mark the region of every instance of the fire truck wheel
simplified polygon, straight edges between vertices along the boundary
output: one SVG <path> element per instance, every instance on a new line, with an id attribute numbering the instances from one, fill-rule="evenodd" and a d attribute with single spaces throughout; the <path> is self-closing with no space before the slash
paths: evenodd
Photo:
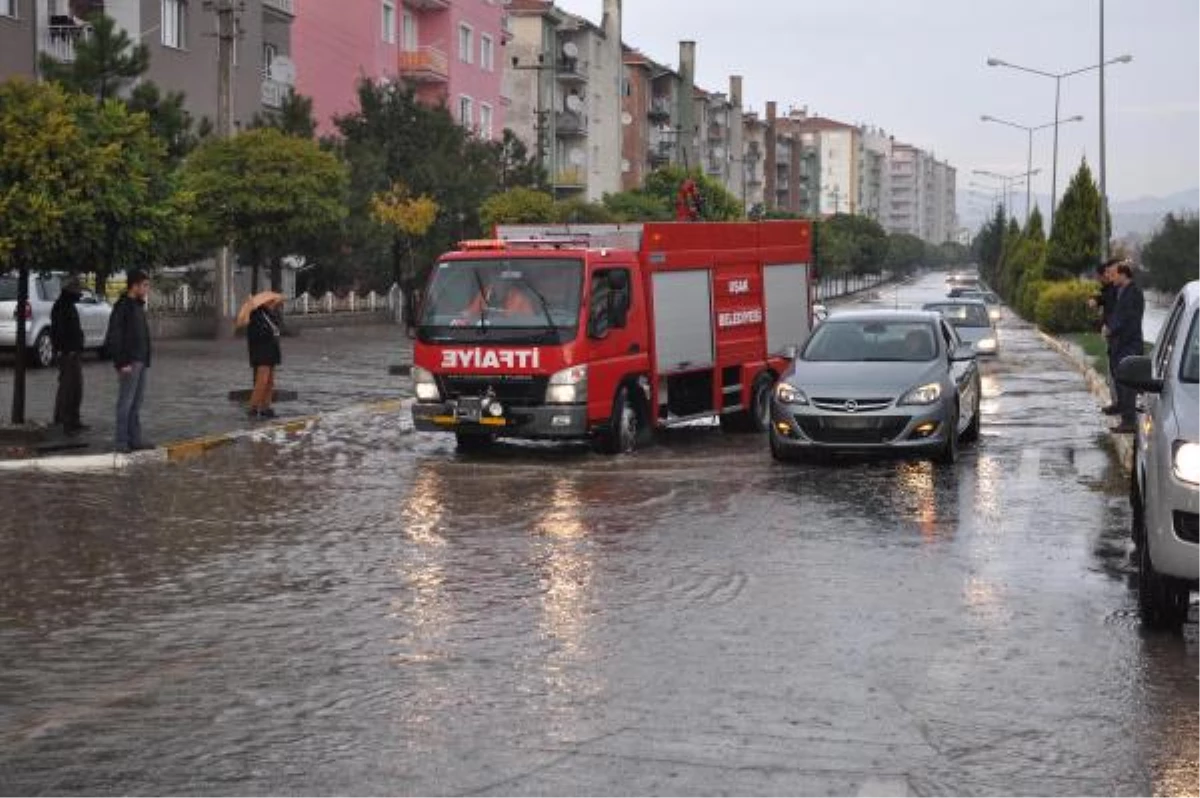
<path id="1" fill-rule="evenodd" d="M 622 386 L 618 391 L 614 401 L 608 428 L 597 440 L 598 448 L 602 453 L 611 454 L 631 453 L 635 450 L 641 438 L 642 417 L 633 399 L 628 386 Z"/>
<path id="2" fill-rule="evenodd" d="M 494 437 L 489 434 L 467 433 L 457 432 L 456 437 L 457 447 L 460 452 L 478 452 L 488 449 L 494 442 Z"/>
<path id="3" fill-rule="evenodd" d="M 749 409 L 737 413 L 720 416 L 722 430 L 732 432 L 762 433 L 770 428 L 770 399 L 773 380 L 770 373 L 764 371 L 754 381 L 751 392 L 751 405 Z"/>

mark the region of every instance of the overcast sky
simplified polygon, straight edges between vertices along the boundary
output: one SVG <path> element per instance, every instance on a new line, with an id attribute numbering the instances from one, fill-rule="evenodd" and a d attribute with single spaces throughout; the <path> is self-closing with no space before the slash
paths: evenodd
<path id="1" fill-rule="evenodd" d="M 900 139 L 933 152 L 959 169 L 959 192 L 967 190 L 972 168 L 1017 174 L 1025 171 L 1028 136 L 1023 131 L 978 121 L 983 113 L 1031 126 L 1054 120 L 1054 80 L 985 65 L 988 56 L 1055 73 L 1099 63 L 1099 0 L 822 0 L 624 0 L 624 41 L 658 60 L 676 66 L 679 39 L 694 39 L 698 46 L 697 79 L 705 89 L 725 91 L 729 74 L 743 74 L 748 108 L 762 112 L 768 99 L 779 101 L 781 113 L 793 104 L 846 122 L 875 124 Z M 1106 0 L 1106 58 L 1129 53 L 1135 60 L 1106 69 L 1108 191 L 1113 202 L 1192 189 L 1200 182 L 1200 3 L 1196 0 Z M 1062 80 L 1062 118 L 1082 114 L 1085 121 L 1059 127 L 1059 193 L 1085 154 L 1095 170 L 1099 151 L 1098 73 L 1094 71 Z M 1034 134 L 1035 191 L 1049 195 L 1053 129 Z M 561 7 L 599 22 L 602 0 L 556 0 Z"/>

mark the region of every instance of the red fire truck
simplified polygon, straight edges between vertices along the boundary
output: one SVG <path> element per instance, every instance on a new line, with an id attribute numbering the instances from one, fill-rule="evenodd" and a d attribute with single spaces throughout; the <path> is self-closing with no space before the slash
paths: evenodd
<path id="1" fill-rule="evenodd" d="M 591 439 L 602 452 L 626 452 L 645 442 L 653 429 L 718 415 L 724 428 L 758 432 L 767 428 L 771 385 L 812 329 L 811 224 L 803 221 L 756 222 L 562 226 L 500 226 L 494 239 L 465 242 L 439 260 L 430 279 L 417 329 L 413 373 L 416 395 L 412 413 L 417 430 L 455 432 L 460 448 L 478 448 L 500 437 L 539 439 Z"/>

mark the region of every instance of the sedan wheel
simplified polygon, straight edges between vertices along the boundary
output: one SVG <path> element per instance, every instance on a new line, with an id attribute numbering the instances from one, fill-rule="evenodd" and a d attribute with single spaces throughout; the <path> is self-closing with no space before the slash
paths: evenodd
<path id="1" fill-rule="evenodd" d="M 37 337 L 29 354 L 30 360 L 33 365 L 43 368 L 48 368 L 54 363 L 54 350 L 50 335 L 48 330 L 43 330 Z"/>
<path id="2" fill-rule="evenodd" d="M 958 460 L 958 451 L 959 435 L 957 429 L 957 420 L 959 416 L 959 410 L 957 404 L 947 422 L 949 428 L 947 438 L 941 450 L 934 458 L 938 464 L 952 466 Z"/>

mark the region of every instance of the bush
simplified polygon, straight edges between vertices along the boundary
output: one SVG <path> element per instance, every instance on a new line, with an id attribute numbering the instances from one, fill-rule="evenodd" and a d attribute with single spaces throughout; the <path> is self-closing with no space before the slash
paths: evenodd
<path id="1" fill-rule="evenodd" d="M 553 209 L 553 221 L 562 224 L 592 224 L 611 223 L 616 221 L 615 215 L 604 205 L 600 203 L 593 203 L 577 198 L 555 202 Z"/>
<path id="2" fill-rule="evenodd" d="M 1100 289 L 1094 281 L 1065 281 L 1047 284 L 1040 293 L 1036 302 L 1036 322 L 1038 326 L 1050 333 L 1057 334 L 1088 331 L 1092 329 L 1094 312 L 1088 307 L 1088 302 Z"/>
<path id="3" fill-rule="evenodd" d="M 1035 321 L 1037 302 L 1041 294 L 1051 283 L 1041 279 L 1023 279 L 1018 291 L 1014 307 L 1017 313 L 1023 318 L 1030 321 Z"/>

